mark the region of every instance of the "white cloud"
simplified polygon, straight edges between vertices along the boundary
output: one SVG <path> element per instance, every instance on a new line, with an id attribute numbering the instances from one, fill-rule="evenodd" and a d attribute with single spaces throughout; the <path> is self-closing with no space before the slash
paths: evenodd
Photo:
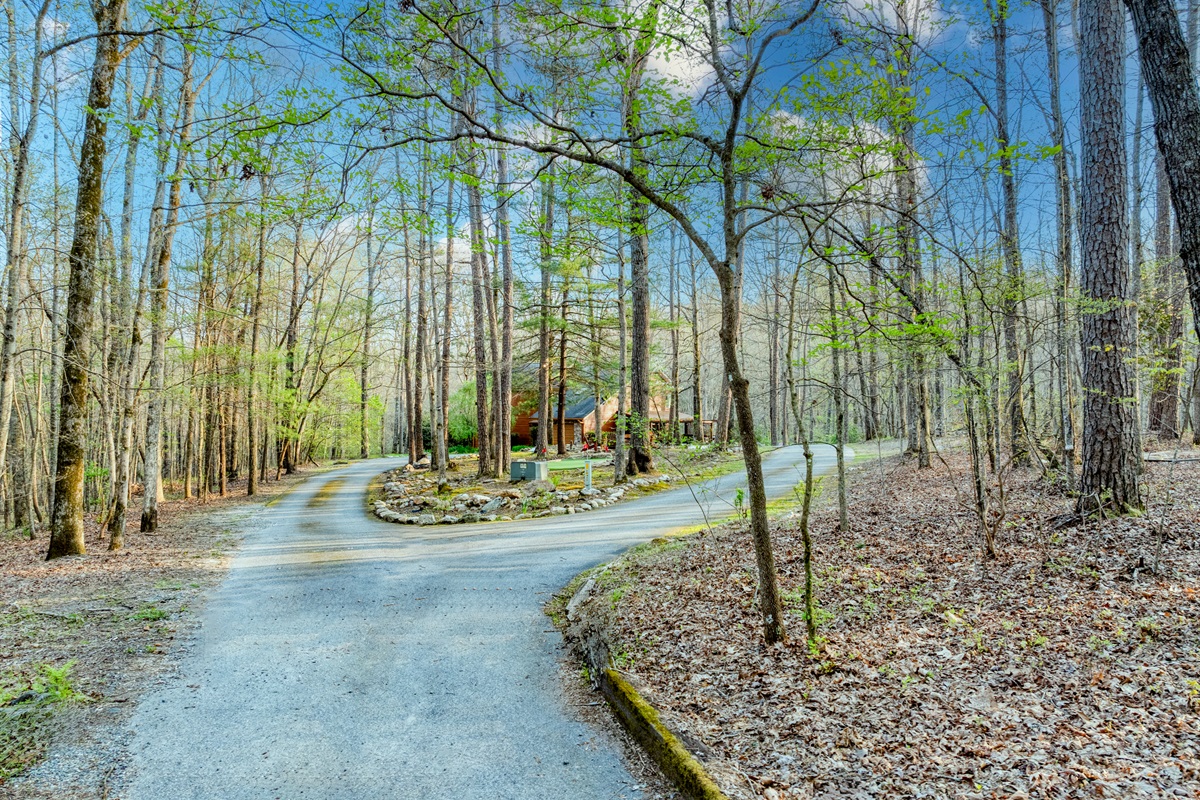
<path id="1" fill-rule="evenodd" d="M 68 31 L 70 27 L 68 23 L 49 16 L 43 18 L 41 25 L 41 34 L 44 40 L 52 40 L 62 36 Z"/>

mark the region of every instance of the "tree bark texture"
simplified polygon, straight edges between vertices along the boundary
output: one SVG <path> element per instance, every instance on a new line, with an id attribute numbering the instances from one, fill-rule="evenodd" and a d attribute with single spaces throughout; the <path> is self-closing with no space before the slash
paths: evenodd
<path id="1" fill-rule="evenodd" d="M 1024 293 L 1023 269 L 1021 261 L 1014 162 L 1010 148 L 1007 81 L 1007 2 L 999 0 L 994 16 L 993 34 L 996 75 L 996 116 L 998 159 L 1004 211 L 1001 240 L 1005 266 L 1005 283 L 1002 304 L 1006 368 L 1005 375 L 1010 455 L 1015 466 L 1026 466 L 1030 462 L 1026 440 L 1023 389 L 1023 360 L 1017 337 L 1018 307 Z"/>
<path id="2" fill-rule="evenodd" d="M 1180 257 L 1186 281 L 1193 314 L 1193 324 L 1200 336 L 1200 93 L 1197 89 L 1194 58 L 1186 42 L 1174 4 L 1168 0 L 1127 0 L 1126 4 L 1132 17 L 1143 74 L 1151 102 L 1157 147 L 1165 160 L 1173 207 L 1180 234 Z"/>
<path id="3" fill-rule="evenodd" d="M 1081 477 L 1079 509 L 1086 514 L 1107 507 L 1120 512 L 1141 506 L 1139 485 L 1132 364 L 1136 344 L 1129 304 L 1132 299 L 1128 249 L 1127 176 L 1124 129 L 1125 120 L 1124 83 L 1125 36 L 1124 19 L 1119 0 L 1081 0 L 1080 11 L 1081 180 L 1080 185 L 1081 295 L 1084 307 L 1081 318 L 1082 383 L 1084 395 L 1083 469 Z"/>
<path id="4" fill-rule="evenodd" d="M 149 405 L 145 448 L 144 497 L 140 528 L 142 532 L 156 531 L 158 524 L 158 508 L 162 479 L 162 439 L 165 408 L 165 386 L 168 291 L 173 242 L 178 223 L 196 97 L 192 85 L 193 54 L 186 46 L 183 50 L 183 74 L 180 101 L 180 118 L 182 125 L 170 188 L 166 221 L 157 254 L 151 293 L 151 325 L 152 331 L 150 361 L 151 396 Z M 225 470 L 223 460 L 220 466 L 223 497 Z"/>
<path id="5" fill-rule="evenodd" d="M 111 0 L 107 4 L 95 6 L 95 20 L 101 36 L 96 38 L 95 55 L 91 72 L 83 139 L 80 153 L 74 229 L 69 255 L 70 273 L 63 365 L 58 446 L 56 455 L 55 488 L 51 535 L 47 559 L 84 553 L 83 495 L 86 460 L 86 434 L 92 306 L 95 290 L 95 273 L 103 200 L 103 174 L 107 145 L 107 122 L 104 111 L 110 106 L 116 70 L 123 56 L 120 39 L 114 33 L 122 26 L 129 0 Z"/>

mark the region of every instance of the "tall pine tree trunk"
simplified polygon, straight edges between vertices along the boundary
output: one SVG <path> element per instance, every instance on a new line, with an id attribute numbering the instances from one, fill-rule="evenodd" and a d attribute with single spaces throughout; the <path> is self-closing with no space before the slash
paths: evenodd
<path id="1" fill-rule="evenodd" d="M 1080 193 L 1081 295 L 1087 312 L 1080 319 L 1084 405 L 1083 459 L 1079 507 L 1084 514 L 1107 508 L 1119 513 L 1141 507 L 1139 483 L 1132 369 L 1129 360 L 1136 345 L 1128 303 L 1132 299 L 1128 251 L 1127 176 L 1124 123 L 1125 23 L 1119 0 L 1080 0 L 1081 189 Z"/>

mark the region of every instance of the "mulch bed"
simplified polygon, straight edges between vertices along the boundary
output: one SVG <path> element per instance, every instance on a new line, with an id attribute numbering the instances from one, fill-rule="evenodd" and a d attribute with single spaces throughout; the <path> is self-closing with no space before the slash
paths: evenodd
<path id="1" fill-rule="evenodd" d="M 736 526 L 626 557 L 601 578 L 614 608 L 610 635 L 618 663 L 693 746 L 732 797 L 803 798 L 945 797 L 983 798 L 1200 797 L 1200 463 L 1146 463 L 1147 514 L 1053 530 L 1053 523 L 1071 509 L 1071 500 L 1031 471 L 1010 472 L 1005 479 L 1006 512 L 996 560 L 985 560 L 972 516 L 966 457 L 950 455 L 928 470 L 900 458 L 862 464 L 851 476 L 850 533 L 838 534 L 832 478 L 813 519 L 821 640 L 811 649 L 803 638 L 801 543 L 794 517 L 773 527 L 781 580 L 789 602 L 790 643 L 764 646 L 755 601 L 755 567 L 748 535 Z"/>

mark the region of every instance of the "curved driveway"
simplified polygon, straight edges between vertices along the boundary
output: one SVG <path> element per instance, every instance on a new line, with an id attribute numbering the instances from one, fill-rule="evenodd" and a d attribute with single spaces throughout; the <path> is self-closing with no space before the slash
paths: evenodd
<path id="1" fill-rule="evenodd" d="M 134 770 L 128 797 L 138 800 L 301 798 L 489 798 L 633 798 L 642 796 L 617 753 L 600 745 L 593 730 L 575 718 L 563 703 L 558 668 L 562 641 L 540 610 L 552 594 L 579 572 L 650 538 L 703 519 L 687 487 L 578 515 L 486 525 L 421 528 L 383 523 L 366 514 L 363 496 L 369 480 L 398 461 L 377 458 L 314 478 L 275 505 L 255 515 L 227 577 L 204 608 L 202 630 L 178 677 L 142 699 L 132 721 Z M 799 478 L 800 448 L 777 450 L 764 460 L 769 498 L 788 494 Z M 715 517 L 729 514 L 728 499 L 745 478 L 740 474 L 720 479 L 700 496 Z M 825 472 L 834 464 L 832 447 L 817 450 L 817 468 Z"/>

